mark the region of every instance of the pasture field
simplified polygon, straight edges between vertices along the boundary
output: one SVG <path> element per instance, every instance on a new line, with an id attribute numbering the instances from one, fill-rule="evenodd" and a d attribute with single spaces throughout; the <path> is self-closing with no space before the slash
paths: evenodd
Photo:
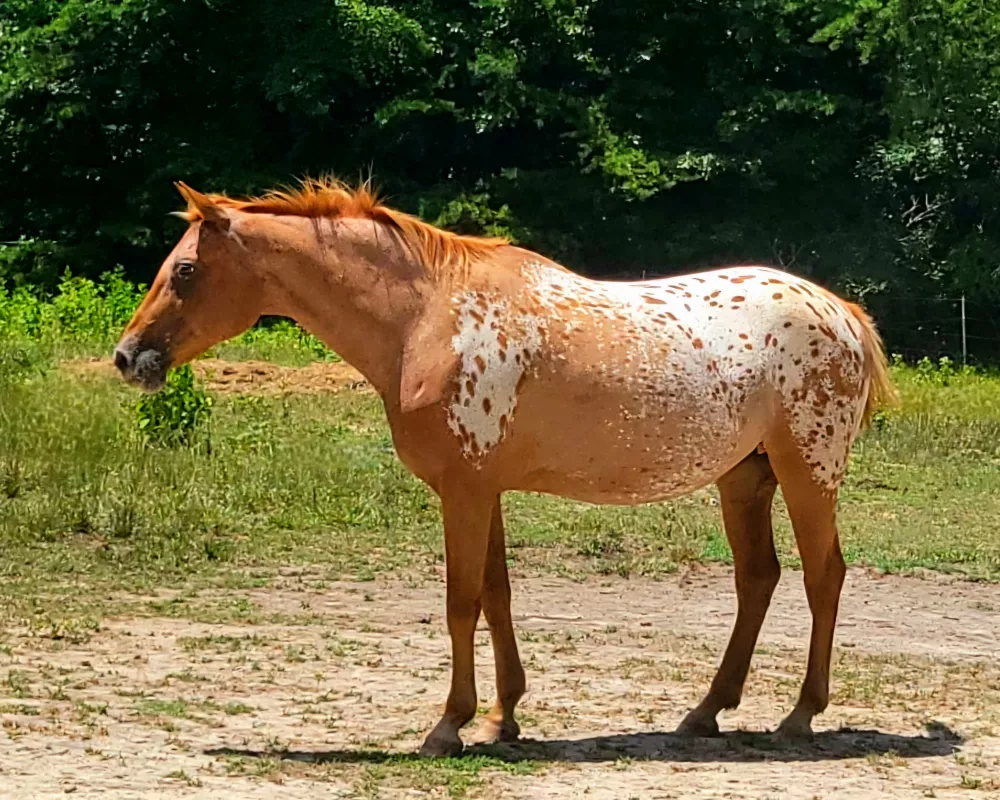
<path id="1" fill-rule="evenodd" d="M 153 444 L 139 424 L 136 397 L 102 360 L 135 303 L 133 288 L 115 278 L 101 286 L 69 280 L 53 302 L 21 294 L 0 296 L 0 797 L 378 797 L 859 797 L 877 793 L 901 797 L 974 797 L 1000 788 L 1000 377 L 943 363 L 893 368 L 904 404 L 883 414 L 857 446 L 841 504 L 841 534 L 850 570 L 838 630 L 830 710 L 817 720 L 817 741 L 801 749 L 778 748 L 766 734 L 792 705 L 804 668 L 808 615 L 789 526 L 778 502 L 776 533 L 785 570 L 740 709 L 722 716 L 723 738 L 686 742 L 667 734 L 707 688 L 733 620 L 734 594 L 714 488 L 671 503 L 629 509 L 602 508 L 524 494 L 505 498 L 515 617 L 530 685 L 521 717 L 525 743 L 472 749 L 464 758 L 425 763 L 411 756 L 445 698 L 449 651 L 444 613 L 442 534 L 437 500 L 396 461 L 377 399 L 348 367 L 289 324 L 258 330 L 198 361 L 193 371 L 212 398 L 211 415 L 181 444 Z M 492 702 L 492 657 L 485 628 L 477 646 L 481 705 Z"/>

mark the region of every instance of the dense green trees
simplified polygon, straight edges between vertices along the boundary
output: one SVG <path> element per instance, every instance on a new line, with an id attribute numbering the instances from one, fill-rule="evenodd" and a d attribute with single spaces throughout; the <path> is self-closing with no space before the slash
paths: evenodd
<path id="1" fill-rule="evenodd" d="M 4 0 L 0 8 L 0 226 L 0 277 L 46 283 L 65 267 L 95 275 L 120 262 L 136 277 L 148 277 L 179 229 L 164 213 L 176 205 L 171 179 L 234 193 L 264 189 L 303 174 L 332 170 L 348 178 L 370 170 L 396 204 L 458 229 L 501 231 L 591 274 L 662 273 L 735 260 L 778 263 L 866 299 L 895 347 L 933 350 L 955 343 L 916 325 L 919 317 L 943 318 L 946 332 L 959 330 L 951 307 L 926 299 L 970 294 L 977 319 L 975 335 L 1000 338 L 989 325 L 1000 290 L 1000 6 L 976 0 L 327 0 Z M 992 342 L 977 339 L 982 356 L 992 356 Z"/>

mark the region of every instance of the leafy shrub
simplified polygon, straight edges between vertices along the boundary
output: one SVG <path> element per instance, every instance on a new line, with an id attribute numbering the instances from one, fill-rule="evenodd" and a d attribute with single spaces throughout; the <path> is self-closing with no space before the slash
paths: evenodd
<path id="1" fill-rule="evenodd" d="M 0 339 L 31 340 L 36 343 L 82 345 L 105 348 L 116 340 L 140 301 L 146 287 L 133 285 L 125 279 L 121 270 L 104 274 L 100 283 L 65 273 L 56 293 L 50 298 L 37 290 L 22 285 L 9 293 L 0 286 Z"/>
<path id="2" fill-rule="evenodd" d="M 66 272 L 54 293 L 47 294 L 36 287 L 20 286 L 8 291 L 0 282 L 0 373 L 10 359 L 24 360 L 18 353 L 33 353 L 43 360 L 98 354 L 106 357 L 126 326 L 146 291 L 146 286 L 130 283 L 119 268 L 103 275 L 98 282 Z M 323 361 L 338 360 L 337 356 L 317 339 L 289 320 L 269 319 L 212 351 L 214 355 L 223 352 L 227 357 L 242 360 L 255 358 L 298 365 L 318 360 Z"/>
<path id="3" fill-rule="evenodd" d="M 17 382 L 33 375 L 41 373 L 44 368 L 44 359 L 37 347 L 28 342 L 14 342 L 0 339 L 0 385 Z"/>
<path id="4" fill-rule="evenodd" d="M 964 366 L 957 368 L 952 360 L 946 356 L 940 357 L 936 363 L 926 356 L 918 361 L 915 366 L 917 381 L 940 387 L 947 387 L 953 379 L 959 376 L 968 376 L 976 374 L 976 369 L 971 366 Z"/>
<path id="5" fill-rule="evenodd" d="M 211 414 L 212 400 L 204 391 L 195 385 L 194 374 L 189 364 L 171 371 L 165 386 L 159 393 L 143 395 L 136 403 L 135 410 L 138 426 L 149 445 L 186 446 L 191 443 L 194 432 L 208 420 Z"/>

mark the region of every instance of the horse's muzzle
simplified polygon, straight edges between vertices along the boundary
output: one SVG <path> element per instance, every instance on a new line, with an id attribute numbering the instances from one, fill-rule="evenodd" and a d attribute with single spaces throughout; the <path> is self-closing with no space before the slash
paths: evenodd
<path id="1" fill-rule="evenodd" d="M 144 346 L 135 338 L 130 336 L 123 339 L 116 348 L 113 357 L 115 366 L 127 382 L 147 392 L 155 392 L 162 388 L 165 383 L 169 362 L 167 355 L 158 348 Z"/>

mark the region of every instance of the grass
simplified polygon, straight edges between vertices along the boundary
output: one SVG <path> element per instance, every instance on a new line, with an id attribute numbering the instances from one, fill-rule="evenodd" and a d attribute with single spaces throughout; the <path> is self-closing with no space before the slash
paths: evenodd
<path id="1" fill-rule="evenodd" d="M 2 590 L 26 616 L 38 621 L 46 595 L 57 607 L 82 606 L 92 594 L 121 589 L 136 591 L 217 583 L 232 588 L 258 586 L 281 565 L 311 565 L 328 579 L 343 576 L 369 578 L 380 572 L 423 567 L 443 560 L 438 499 L 397 462 L 377 398 L 350 392 L 319 396 L 218 397 L 212 418 L 188 447 L 149 447 L 144 441 L 131 411 L 135 393 L 117 383 L 53 371 L 0 385 L 0 529 Z M 896 369 L 905 404 L 868 433 L 858 445 L 842 499 L 841 522 L 847 560 L 896 572 L 919 568 L 953 571 L 985 579 L 1000 579 L 1000 497 L 993 490 L 1000 475 L 1000 402 L 1000 380 L 978 375 L 956 376 L 946 386 L 933 384 L 913 370 Z M 523 568 L 571 574 L 664 575 L 687 561 L 729 561 L 719 513 L 710 492 L 669 503 L 632 508 L 599 507 L 528 494 L 506 497 L 511 560 Z M 221 619 L 249 619 L 259 612 L 244 598 L 231 598 L 233 607 L 210 610 Z M 52 638 L 85 636 L 91 625 L 71 626 L 57 617 L 44 619 Z M 779 512 L 776 536 L 783 561 L 795 564 L 790 527 Z M 189 609 L 196 598 L 185 595 L 153 601 L 151 611 L 170 615 L 170 607 Z"/>
<path id="2" fill-rule="evenodd" d="M 135 702 L 136 710 L 142 714 L 180 718 L 190 718 L 192 711 L 192 706 L 186 701 L 181 699 L 165 700 L 150 698 L 140 698 Z"/>
<path id="3" fill-rule="evenodd" d="M 464 798 L 471 791 L 481 786 L 486 773 L 500 773 L 514 775 L 532 775 L 541 769 L 541 764 L 528 760 L 508 760 L 491 755 L 477 754 L 463 757 L 430 760 L 412 756 L 377 752 L 371 753 L 357 786 L 361 791 L 362 796 L 376 798 L 382 796 L 381 789 L 387 785 L 403 786 L 419 792 L 429 792 L 443 789 L 450 798 Z"/>
<path id="4" fill-rule="evenodd" d="M 380 572 L 424 568 L 443 560 L 437 497 L 407 473 L 396 458 L 377 397 L 348 392 L 316 396 L 224 396 L 215 398 L 213 414 L 184 447 L 151 447 L 136 424 L 135 392 L 118 382 L 69 374 L 53 367 L 60 357 L 107 351 L 138 298 L 134 288 L 114 276 L 102 285 L 67 278 L 54 300 L 43 300 L 23 291 L 0 295 L 0 575 L 0 607 L 54 638 L 83 639 L 115 605 L 114 592 L 182 588 L 181 595 L 147 601 L 148 614 L 197 613 L 206 620 L 253 621 L 262 613 L 247 598 L 233 597 L 225 608 L 199 606 L 196 589 L 210 584 L 235 589 L 262 585 L 283 565 L 309 565 L 322 581 L 342 576 L 369 579 Z M 1000 377 L 924 361 L 915 367 L 894 366 L 904 405 L 882 417 L 858 444 L 841 502 L 842 540 L 848 561 L 896 572 L 922 568 L 956 572 L 981 579 L 1000 580 L 1000 496 L 993 491 L 1000 473 Z M 688 561 L 730 561 L 713 489 L 674 502 L 633 508 L 599 507 L 530 494 L 505 497 L 511 561 L 523 569 L 569 574 L 665 575 Z M 297 362 L 333 356 L 288 323 L 251 332 L 219 353 Z M 779 502 L 776 531 L 779 552 L 784 563 L 796 564 L 791 533 Z"/>
<path id="5" fill-rule="evenodd" d="M 366 749 L 308 756 L 279 750 L 271 753 L 248 755 L 236 753 L 226 756 L 226 768 L 230 775 L 251 775 L 273 779 L 285 775 L 321 779 L 324 773 L 341 781 L 346 777 L 352 781 L 355 796 L 366 798 L 380 798 L 386 788 L 406 789 L 417 794 L 430 793 L 451 798 L 465 798 L 481 789 L 487 776 L 494 774 L 517 775 L 534 775 L 544 768 L 543 763 L 527 759 L 494 754 L 491 748 L 481 747 L 459 758 L 426 759 L 415 755 L 393 753 L 377 749 Z"/>

